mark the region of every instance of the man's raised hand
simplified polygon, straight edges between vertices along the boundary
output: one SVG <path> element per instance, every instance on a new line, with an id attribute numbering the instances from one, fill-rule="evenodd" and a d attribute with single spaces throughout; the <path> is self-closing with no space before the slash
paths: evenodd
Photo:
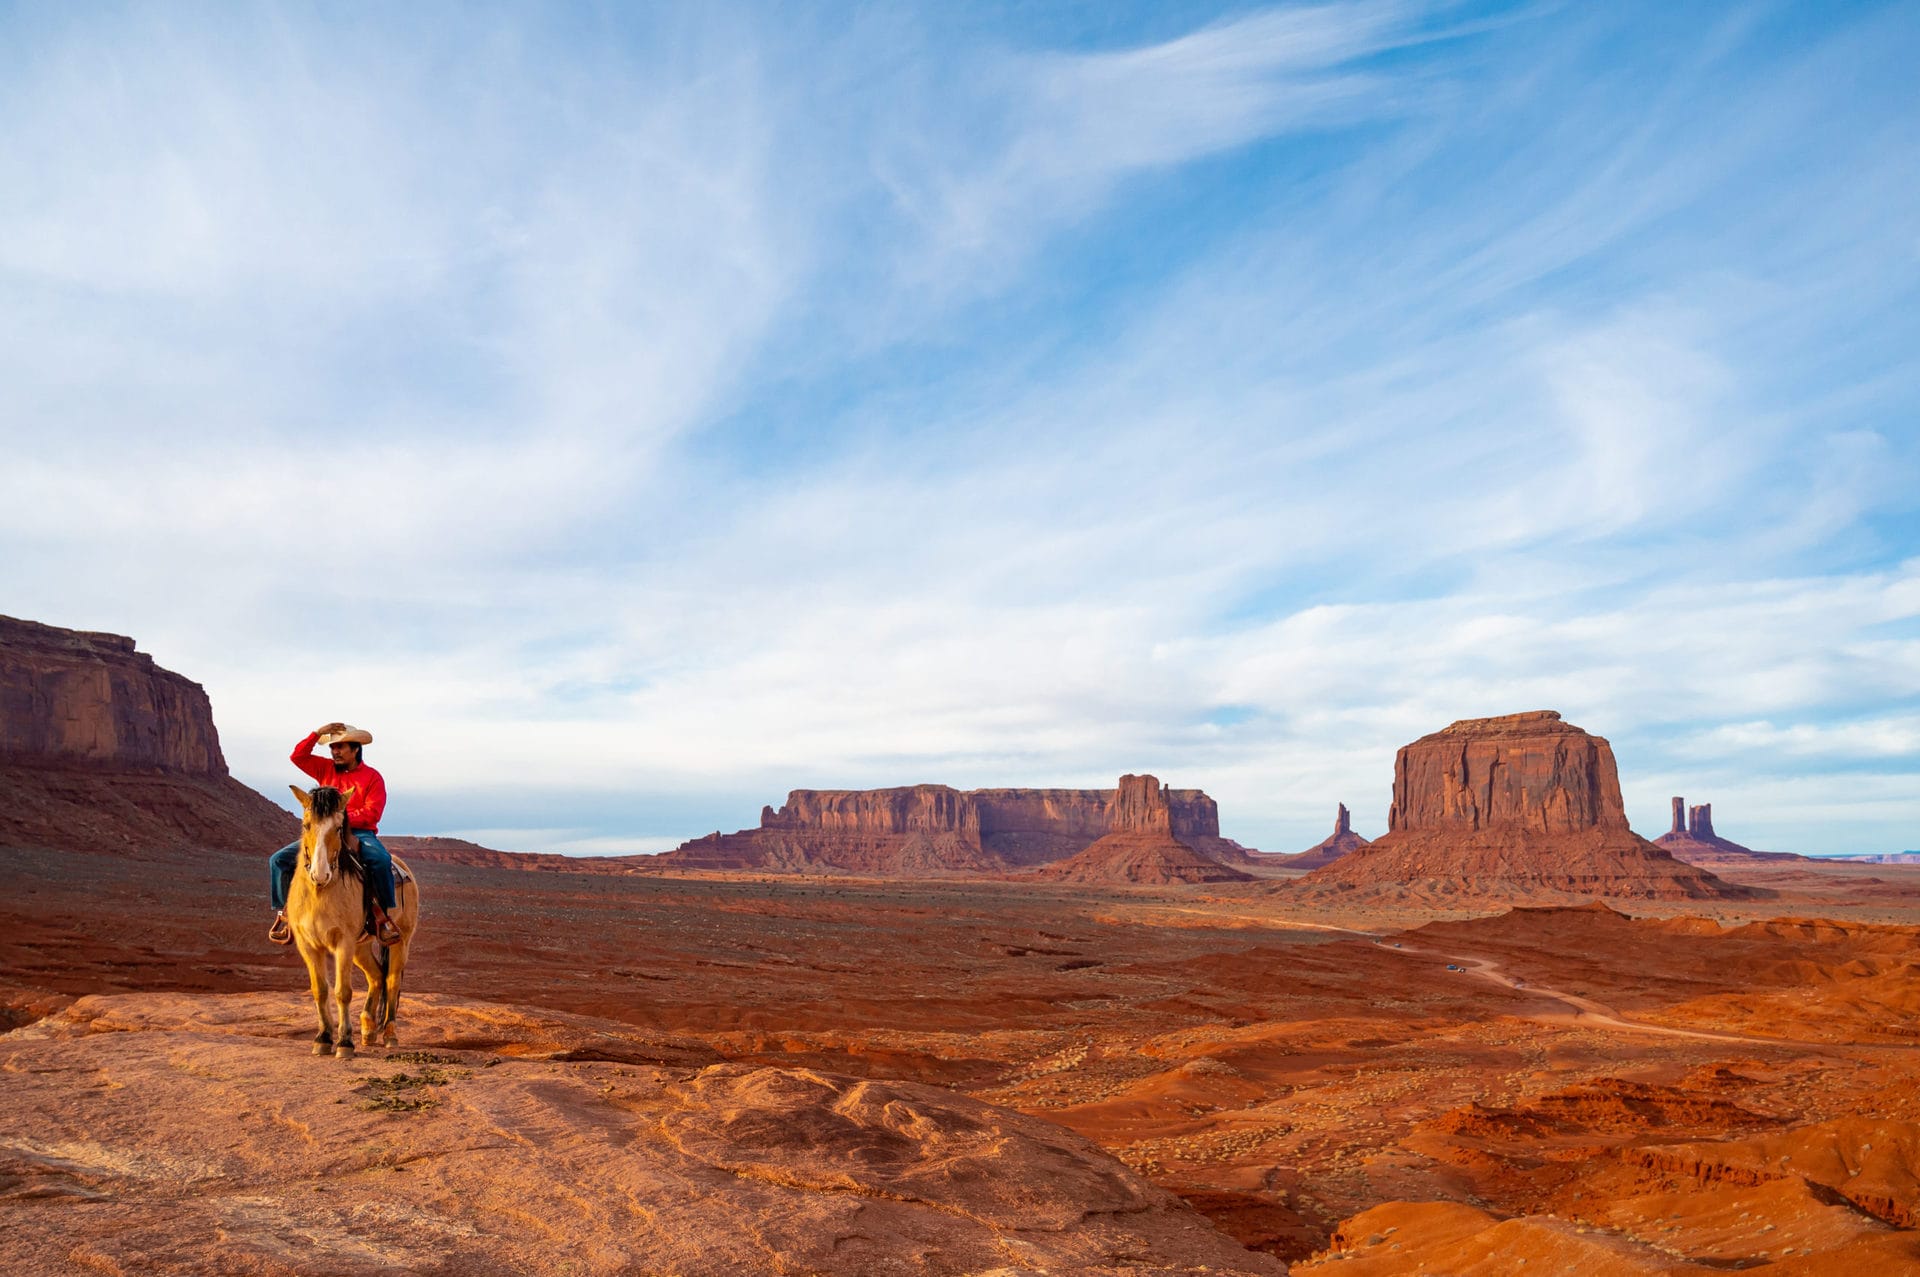
<path id="1" fill-rule="evenodd" d="M 345 724 L 341 722 L 335 721 L 324 725 L 316 729 L 315 735 L 326 735 L 331 733 L 345 730 Z"/>

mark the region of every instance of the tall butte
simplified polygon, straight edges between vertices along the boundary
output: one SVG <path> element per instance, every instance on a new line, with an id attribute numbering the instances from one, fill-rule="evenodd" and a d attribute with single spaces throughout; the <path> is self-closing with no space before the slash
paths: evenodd
<path id="1" fill-rule="evenodd" d="M 1281 888 L 1318 896 L 1391 897 L 1408 901 L 1563 901 L 1569 897 L 1645 899 L 1746 898 L 1753 893 L 1679 860 L 1630 831 L 1610 743 L 1563 721 L 1555 711 L 1536 711 L 1491 718 L 1462 720 L 1401 748 L 1397 756 L 1388 834 Z"/>
<path id="2" fill-rule="evenodd" d="M 266 853 L 298 834 L 294 818 L 228 774 L 207 694 L 199 684 L 158 666 L 126 636 L 65 629 L 0 615 L 0 826 L 0 846 L 96 851 L 230 850 Z"/>
<path id="3" fill-rule="evenodd" d="M 1807 858 L 1791 853 L 1756 851 L 1717 834 L 1713 828 L 1711 803 L 1688 806 L 1680 795 L 1672 798 L 1672 826 L 1667 833 L 1656 839 L 1654 843 L 1678 859 L 1691 864 L 1709 867 L 1728 867 L 1784 861 L 1801 861 Z"/>
<path id="4" fill-rule="evenodd" d="M 1110 810 L 1109 831 L 1079 853 L 1034 871 L 1036 876 L 1058 881 L 1150 885 L 1248 880 L 1251 876 L 1206 855 L 1175 835 L 1170 791 L 1153 776 L 1128 774 L 1120 777 Z"/>

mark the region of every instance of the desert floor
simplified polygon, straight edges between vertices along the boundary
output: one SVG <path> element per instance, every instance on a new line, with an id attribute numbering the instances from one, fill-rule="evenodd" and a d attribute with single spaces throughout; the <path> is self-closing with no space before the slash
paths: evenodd
<path id="1" fill-rule="evenodd" d="M 1151 890 L 1064 888 L 1018 883 L 562 874 L 423 863 L 424 923 L 411 968 L 412 991 L 589 1015 L 699 1041 L 726 1060 L 938 1085 L 1068 1126 L 1190 1202 L 1233 1238 L 1296 1264 L 1352 1272 L 1489 1271 L 1489 1255 L 1551 1264 L 1575 1240 L 1632 1272 L 1757 1266 L 1794 1273 L 1920 1271 L 1912 1229 L 1920 1215 L 1920 871 L 1897 866 L 1801 866 L 1726 874 L 1781 894 L 1734 908 L 1675 902 L 1532 910 L 1478 917 L 1415 907 L 1309 911 L 1275 882 Z M 0 1015 L 20 1026 L 92 993 L 267 991 L 306 1002 L 299 958 L 266 942 L 265 857 L 182 859 L 0 851 Z"/>

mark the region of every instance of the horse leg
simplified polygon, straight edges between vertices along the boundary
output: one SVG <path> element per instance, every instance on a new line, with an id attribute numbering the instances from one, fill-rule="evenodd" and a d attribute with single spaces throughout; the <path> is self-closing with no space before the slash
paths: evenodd
<path id="1" fill-rule="evenodd" d="M 312 1053 L 316 1055 L 328 1055 L 334 1052 L 334 1038 L 327 1005 L 328 994 L 320 955 L 306 953 L 303 947 L 302 955 L 307 967 L 310 980 L 310 989 L 314 1002 L 319 1024 L 319 1028 L 313 1041 Z"/>
<path id="2" fill-rule="evenodd" d="M 335 948 L 334 955 L 335 994 L 337 1003 L 339 1028 L 334 1052 L 341 1060 L 351 1060 L 356 1052 L 352 1032 L 351 1004 L 352 988 L 351 982 L 352 944 L 348 943 Z"/>
<path id="3" fill-rule="evenodd" d="M 355 962 L 368 981 L 368 990 L 360 1020 L 361 1037 L 363 1044 L 372 1045 L 376 1043 L 376 1034 L 384 1019 L 384 1009 L 386 993 L 384 975 L 372 957 L 372 946 L 361 946 L 355 950 Z"/>
<path id="4" fill-rule="evenodd" d="M 384 1040 L 389 1046 L 397 1044 L 397 1035 L 393 1027 L 397 1017 L 402 980 L 410 949 L 411 939 L 410 935 L 401 940 L 399 944 L 389 949 L 385 986 L 385 1007 Z"/>

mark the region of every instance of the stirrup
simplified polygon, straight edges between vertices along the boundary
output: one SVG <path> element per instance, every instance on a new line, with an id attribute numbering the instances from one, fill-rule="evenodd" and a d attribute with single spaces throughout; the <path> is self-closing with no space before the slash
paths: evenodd
<path id="1" fill-rule="evenodd" d="M 291 944 L 293 939 L 288 922 L 283 913 L 277 913 L 267 935 L 269 941 L 278 945 L 286 945 Z"/>
<path id="2" fill-rule="evenodd" d="M 384 914 L 375 919 L 373 930 L 374 938 L 382 944 L 390 947 L 398 943 L 404 936 L 390 916 Z"/>

